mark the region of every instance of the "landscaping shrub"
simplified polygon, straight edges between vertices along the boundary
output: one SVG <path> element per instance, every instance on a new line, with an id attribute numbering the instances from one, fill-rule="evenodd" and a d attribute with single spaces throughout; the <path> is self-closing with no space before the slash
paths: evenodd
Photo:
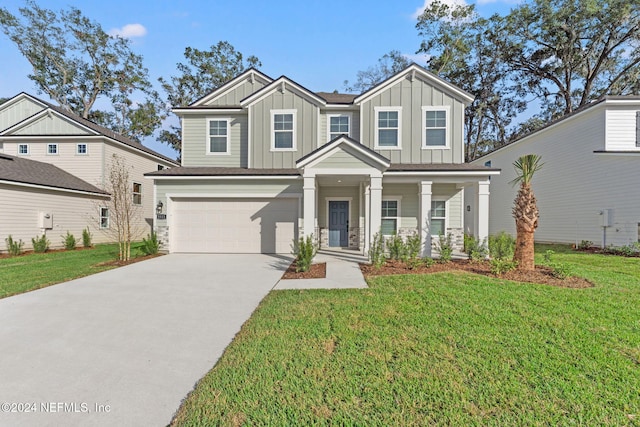
<path id="1" fill-rule="evenodd" d="M 583 240 L 578 244 L 577 249 L 580 250 L 587 250 L 594 246 L 594 243 L 591 241 L 587 240 Z"/>
<path id="2" fill-rule="evenodd" d="M 627 257 L 636 257 L 640 256 L 640 246 L 638 243 L 616 247 L 611 245 L 604 248 L 603 252 L 609 254 Z"/>
<path id="3" fill-rule="evenodd" d="M 488 244 L 489 248 L 489 253 L 492 258 L 503 259 L 508 259 L 512 258 L 514 253 L 515 247 L 515 238 L 509 234 L 503 231 L 502 231 L 496 235 L 489 236 L 489 240 Z"/>
<path id="4" fill-rule="evenodd" d="M 445 236 L 439 236 L 439 246 L 438 248 L 440 256 L 440 262 L 447 263 L 451 261 L 452 259 L 453 248 L 452 235 L 453 234 L 449 233 Z"/>
<path id="5" fill-rule="evenodd" d="M 312 235 L 310 235 L 305 238 L 300 237 L 299 241 L 294 246 L 293 254 L 296 256 L 296 272 L 304 272 L 309 271 L 313 259 L 317 252 L 317 246 L 315 243 Z"/>
<path id="6" fill-rule="evenodd" d="M 401 237 L 396 234 L 394 234 L 386 240 L 386 244 L 387 250 L 391 259 L 396 260 L 402 260 L 405 256 L 406 249 L 403 241 Z"/>
<path id="7" fill-rule="evenodd" d="M 379 269 L 385 263 L 386 259 L 384 248 L 384 239 L 381 233 L 376 233 L 374 236 L 369 248 L 369 259 L 371 263 L 374 267 Z"/>
<path id="8" fill-rule="evenodd" d="M 553 259 L 553 255 L 556 253 L 552 250 L 547 250 L 543 256 L 544 262 L 552 271 L 552 275 L 557 278 L 563 280 L 567 278 L 571 275 L 571 269 L 567 264 L 563 263 L 555 262 Z"/>
<path id="9" fill-rule="evenodd" d="M 88 228 L 84 228 L 82 232 L 82 237 L 83 247 L 88 248 L 92 247 L 92 234 Z"/>
<path id="10" fill-rule="evenodd" d="M 66 234 L 66 235 L 61 236 L 63 239 L 63 244 L 66 250 L 74 250 L 76 247 L 77 242 L 75 237 L 68 230 Z"/>
<path id="11" fill-rule="evenodd" d="M 35 253 L 44 253 L 49 250 L 50 242 L 44 234 L 39 237 L 34 238 L 30 239 L 32 240 L 33 249 Z"/>
<path id="12" fill-rule="evenodd" d="M 5 241 L 9 255 L 14 256 L 20 255 L 22 252 L 24 245 L 24 244 L 21 239 L 18 241 L 13 240 L 12 236 L 10 234 L 5 240 Z"/>
<path id="13" fill-rule="evenodd" d="M 405 255 L 407 259 L 406 261 L 409 262 L 419 259 L 421 251 L 421 247 L 420 234 L 414 233 L 407 237 L 405 245 Z"/>
<path id="14" fill-rule="evenodd" d="M 140 248 L 145 255 L 154 255 L 158 253 L 160 248 L 160 243 L 155 232 L 153 232 L 149 234 L 148 233 L 147 238 L 143 238 L 141 248 Z"/>
<path id="15" fill-rule="evenodd" d="M 472 261 L 479 261 L 483 260 L 487 257 L 488 253 L 486 238 L 481 242 L 473 236 L 465 234 L 464 239 L 465 239 L 464 250 L 468 257 Z"/>
<path id="16" fill-rule="evenodd" d="M 425 266 L 423 267 L 430 268 L 435 263 L 434 259 L 429 257 L 425 257 L 423 258 L 422 259 L 422 264 Z"/>
<path id="17" fill-rule="evenodd" d="M 500 276 L 504 274 L 517 268 L 518 262 L 513 260 L 501 258 L 492 258 L 490 262 L 491 264 L 491 273 L 497 275 L 495 276 Z"/>

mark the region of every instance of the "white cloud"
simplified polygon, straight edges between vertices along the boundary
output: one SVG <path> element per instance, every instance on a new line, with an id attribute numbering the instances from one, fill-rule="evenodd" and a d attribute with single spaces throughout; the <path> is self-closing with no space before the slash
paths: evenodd
<path id="1" fill-rule="evenodd" d="M 412 19 L 417 19 L 424 11 L 434 0 L 424 0 L 424 4 L 416 9 L 416 10 L 412 15 Z M 443 4 L 449 5 L 450 7 L 457 6 L 465 6 L 469 4 L 464 0 L 438 0 Z M 489 0 L 487 1 L 493 1 Z"/>
<path id="2" fill-rule="evenodd" d="M 142 37 L 147 34 L 147 30 L 142 24 L 137 23 L 133 24 L 128 24 L 120 28 L 116 28 L 109 30 L 108 34 L 114 37 L 118 36 L 124 38 L 129 38 Z"/>

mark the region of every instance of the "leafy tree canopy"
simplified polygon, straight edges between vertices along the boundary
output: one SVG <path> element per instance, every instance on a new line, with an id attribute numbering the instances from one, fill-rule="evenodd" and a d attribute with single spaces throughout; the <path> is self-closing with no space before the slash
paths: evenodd
<path id="1" fill-rule="evenodd" d="M 370 67 L 363 71 L 357 71 L 357 81 L 351 85 L 347 79 L 344 82 L 345 91 L 353 93 L 362 93 L 410 65 L 410 63 L 404 55 L 399 50 L 393 50 L 383 55 L 378 61 L 378 64 Z"/>

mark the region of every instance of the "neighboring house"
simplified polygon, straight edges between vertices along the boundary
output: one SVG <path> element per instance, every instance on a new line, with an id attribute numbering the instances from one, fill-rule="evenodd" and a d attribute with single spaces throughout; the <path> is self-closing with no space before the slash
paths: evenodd
<path id="1" fill-rule="evenodd" d="M 543 167 L 535 174 L 532 184 L 540 212 L 539 226 L 535 234 L 536 241 L 579 244 L 583 239 L 599 244 L 625 245 L 638 242 L 640 222 L 640 97 L 607 96 L 510 144 L 471 162 L 475 166 L 489 165 L 502 170 L 501 176 L 492 177 L 491 184 L 489 232 L 493 234 L 503 230 L 515 235 L 515 224 L 511 212 L 517 189 L 508 183 L 516 176 L 512 164 L 519 156 L 536 153 L 542 157 Z M 475 211 L 472 198 L 468 193 L 469 216 Z"/>
<path id="2" fill-rule="evenodd" d="M 151 230 L 155 209 L 153 188 L 144 177 L 144 173 L 166 168 L 178 166 L 178 163 L 138 143 L 74 114 L 25 93 L 21 93 L 0 105 L 0 153 L 21 158 L 54 165 L 83 181 L 102 190 L 108 189 L 108 178 L 114 154 L 121 157 L 128 167 L 131 181 L 132 203 L 140 206 L 142 217 L 136 228 L 141 229 L 146 233 Z M 108 210 L 105 206 L 95 206 L 90 215 L 76 215 L 77 223 L 72 227 L 56 221 L 74 210 L 71 205 L 67 208 L 62 204 L 53 212 L 54 230 L 64 227 L 83 230 L 86 226 L 93 232 L 96 243 L 115 240 L 109 231 Z M 26 247 L 30 247 L 30 238 L 40 234 L 53 232 L 41 227 L 38 221 L 33 219 Z M 0 251 L 5 248 L 4 239 L 7 235 L 16 233 L 10 221 L 0 228 Z M 11 200 L 12 205 L 22 203 L 25 212 L 37 207 L 22 199 L 15 193 L 15 199 Z M 59 245 L 58 236 L 54 233 L 52 243 Z M 13 165 L 33 165 L 30 163 L 17 162 Z M 2 198 L 3 206 L 9 202 Z M 2 208 L 0 217 L 6 214 Z"/>
<path id="3" fill-rule="evenodd" d="M 104 191 L 53 165 L 15 156 L 0 154 L 0 226 L 2 240 L 0 247 L 4 248 L 6 238 L 10 235 L 16 241 L 22 240 L 26 247 L 31 247 L 31 239 L 40 236 L 44 229 L 53 247 L 62 246 L 62 237 L 68 230 L 79 240 L 86 223 L 77 219 L 94 215 L 95 206 L 99 206 L 109 199 L 109 195 Z"/>
<path id="4" fill-rule="evenodd" d="M 489 176 L 499 174 L 498 170 L 464 163 L 463 129 L 464 109 L 472 100 L 472 96 L 416 65 L 412 65 L 361 95 L 314 92 L 284 76 L 273 79 L 254 69 L 249 70 L 187 107 L 174 110 L 182 119 L 182 167 L 145 174 L 155 182 L 156 198 L 165 208 L 155 225 L 167 251 L 176 252 L 290 253 L 294 239 L 308 235 L 318 237 L 321 247 L 353 248 L 366 252 L 375 233 L 406 235 L 420 233 L 424 254 L 429 255 L 436 236 L 451 233 L 459 249 L 463 239 L 463 188 L 472 187 L 484 207 L 473 220 L 479 236 L 486 236 L 488 229 Z"/>

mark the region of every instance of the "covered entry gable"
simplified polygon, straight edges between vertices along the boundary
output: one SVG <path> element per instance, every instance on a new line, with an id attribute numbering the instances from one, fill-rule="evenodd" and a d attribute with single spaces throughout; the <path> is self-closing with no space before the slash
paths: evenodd
<path id="1" fill-rule="evenodd" d="M 346 170 L 345 171 L 356 169 L 376 169 L 382 173 L 390 166 L 390 161 L 386 158 L 345 135 L 343 135 L 334 139 L 325 145 L 317 149 L 305 156 L 299 159 L 296 163 L 297 168 L 303 170 L 315 169 L 326 170 Z"/>

